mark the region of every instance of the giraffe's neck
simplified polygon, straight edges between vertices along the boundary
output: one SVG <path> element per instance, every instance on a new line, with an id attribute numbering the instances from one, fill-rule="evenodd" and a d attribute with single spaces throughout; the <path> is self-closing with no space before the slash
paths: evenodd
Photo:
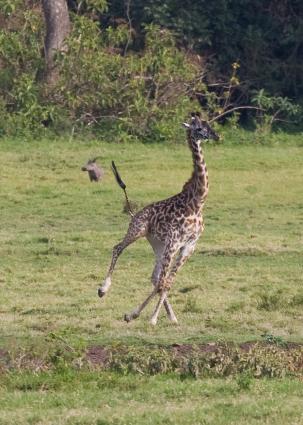
<path id="1" fill-rule="evenodd" d="M 193 164 L 193 170 L 191 178 L 186 182 L 183 188 L 183 192 L 184 191 L 190 192 L 190 196 L 194 199 L 197 209 L 202 208 L 208 193 L 208 175 L 206 165 L 203 154 L 200 144 L 194 142 L 189 135 L 188 138 L 188 144 L 192 152 Z"/>

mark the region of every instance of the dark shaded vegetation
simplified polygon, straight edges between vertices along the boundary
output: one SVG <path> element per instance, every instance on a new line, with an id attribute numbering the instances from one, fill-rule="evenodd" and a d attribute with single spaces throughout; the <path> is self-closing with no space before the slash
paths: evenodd
<path id="1" fill-rule="evenodd" d="M 294 99 L 302 96 L 303 92 L 302 68 L 303 64 L 303 35 L 302 31 L 303 17 L 303 10 L 302 3 L 298 0 L 271 0 L 267 2 L 248 0 L 220 0 L 215 2 L 199 1 L 183 1 L 181 5 L 177 0 L 159 1 L 149 0 L 143 3 L 138 0 L 130 2 L 130 13 L 126 7 L 128 2 L 117 0 L 110 3 L 109 9 L 107 14 L 108 22 L 113 22 L 113 17 L 122 17 L 127 24 L 129 12 L 132 25 L 135 29 L 140 48 L 143 43 L 142 30 L 145 23 L 155 23 L 173 31 L 180 46 L 185 47 L 195 53 L 200 54 L 209 71 L 206 79 L 210 82 L 228 81 L 230 64 L 237 61 L 241 64 L 239 71 L 239 76 L 242 83 L 237 92 L 238 100 L 242 97 L 248 101 L 251 90 L 264 88 L 271 95 L 287 96 Z"/>

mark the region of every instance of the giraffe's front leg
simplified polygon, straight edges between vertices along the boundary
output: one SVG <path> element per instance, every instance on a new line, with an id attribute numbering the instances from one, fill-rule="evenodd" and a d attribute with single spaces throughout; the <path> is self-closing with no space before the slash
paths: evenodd
<path id="1" fill-rule="evenodd" d="M 127 243 L 124 239 L 122 242 L 118 244 L 113 248 L 113 252 L 110 266 L 107 274 L 102 286 L 98 289 L 98 294 L 101 299 L 105 294 L 106 294 L 109 289 L 111 285 L 111 276 L 114 270 L 115 265 L 117 260 L 119 256 L 126 247 L 127 246 L 128 246 L 130 242 Z"/>
<path id="2" fill-rule="evenodd" d="M 125 314 L 124 319 L 127 322 L 129 322 L 134 319 L 138 318 L 141 312 L 151 300 L 157 293 L 157 289 L 155 288 L 151 293 L 144 301 L 143 303 L 129 314 Z"/>
<path id="3" fill-rule="evenodd" d="M 164 289 L 161 293 L 160 298 L 155 309 L 150 321 L 150 322 L 152 325 L 156 325 L 157 323 L 159 313 L 162 305 L 165 301 L 167 296 L 167 291 L 165 290 Z"/>

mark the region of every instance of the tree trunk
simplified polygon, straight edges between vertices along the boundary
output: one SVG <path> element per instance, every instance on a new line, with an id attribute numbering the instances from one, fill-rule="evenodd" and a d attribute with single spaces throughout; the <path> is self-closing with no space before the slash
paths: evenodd
<path id="1" fill-rule="evenodd" d="M 45 80 L 48 84 L 54 83 L 57 79 L 58 75 L 54 61 L 54 57 L 56 52 L 64 50 L 64 41 L 70 30 L 70 23 L 67 4 L 66 0 L 42 0 L 42 6 L 45 19 L 46 28 L 45 43 L 45 72 L 44 76 Z"/>

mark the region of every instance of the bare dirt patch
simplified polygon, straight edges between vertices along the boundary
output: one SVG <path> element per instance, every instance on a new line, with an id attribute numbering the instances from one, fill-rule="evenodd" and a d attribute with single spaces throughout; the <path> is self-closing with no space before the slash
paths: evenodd
<path id="1" fill-rule="evenodd" d="M 104 347 L 100 346 L 91 346 L 93 347 L 89 347 L 86 353 L 86 359 L 93 365 L 105 366 L 108 362 L 110 357 L 110 353 L 108 349 Z"/>

